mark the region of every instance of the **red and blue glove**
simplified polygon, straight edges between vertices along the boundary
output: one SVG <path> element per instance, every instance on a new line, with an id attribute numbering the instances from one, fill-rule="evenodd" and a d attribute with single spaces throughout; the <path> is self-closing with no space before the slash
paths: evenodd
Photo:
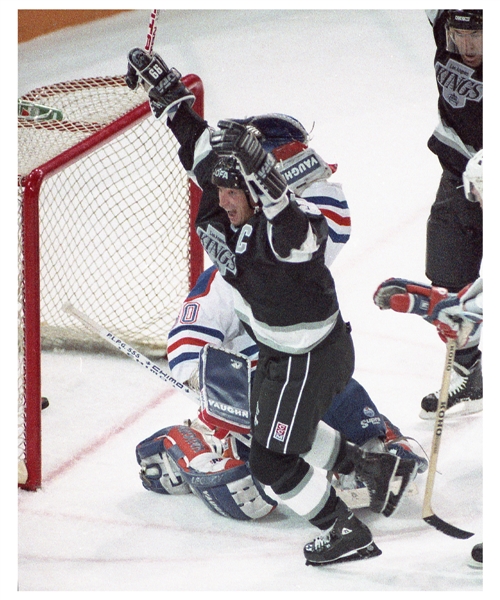
<path id="1" fill-rule="evenodd" d="M 457 340 L 459 348 L 464 347 L 478 330 L 482 322 L 482 278 L 470 284 L 457 293 L 449 293 L 446 288 L 427 285 L 400 278 L 391 278 L 381 283 L 376 290 L 373 298 L 376 305 L 382 310 L 392 309 L 397 312 L 417 314 L 436 327 L 440 338 L 446 342 L 451 339 Z"/>

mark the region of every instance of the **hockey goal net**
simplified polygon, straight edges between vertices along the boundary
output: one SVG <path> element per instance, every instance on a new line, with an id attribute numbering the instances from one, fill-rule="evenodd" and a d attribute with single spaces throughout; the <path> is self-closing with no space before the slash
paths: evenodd
<path id="1" fill-rule="evenodd" d="M 203 269 L 203 252 L 194 231 L 194 218 L 199 200 L 199 190 L 188 179 L 177 157 L 177 143 L 164 123 L 153 119 L 143 89 L 133 92 L 126 86 L 124 77 L 99 77 L 61 83 L 33 90 L 18 100 L 19 300 L 18 484 L 25 489 L 36 490 L 41 484 L 41 350 L 106 351 L 105 343 L 64 312 L 63 305 L 70 302 L 128 343 L 150 357 L 165 355 L 167 336 L 181 303 Z M 203 85 L 198 77 L 189 74 L 183 81 L 196 95 L 195 110 L 203 115 Z"/>

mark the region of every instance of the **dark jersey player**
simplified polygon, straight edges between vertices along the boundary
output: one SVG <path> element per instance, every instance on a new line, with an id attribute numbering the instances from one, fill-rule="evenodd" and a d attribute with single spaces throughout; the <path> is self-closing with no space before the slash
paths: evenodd
<path id="1" fill-rule="evenodd" d="M 462 177 L 468 162 L 483 146 L 483 10 L 428 10 L 427 14 L 432 25 L 436 44 L 434 63 L 438 93 L 439 122 L 428 143 L 428 147 L 437 157 L 443 170 L 435 201 L 432 205 L 427 225 L 426 262 L 426 274 L 433 286 L 446 288 L 450 293 L 457 293 L 479 277 L 482 258 L 482 211 L 478 203 L 469 202 L 464 195 Z M 478 335 L 468 346 L 457 350 L 447 406 L 456 414 L 468 414 L 482 410 L 482 369 Z M 420 416 L 425 419 L 435 419 L 438 392 L 427 395 L 422 399 Z"/>
<path id="2" fill-rule="evenodd" d="M 259 357 L 250 400 L 252 437 L 249 460 L 251 472 L 263 484 L 269 486 L 281 501 L 320 530 L 322 534 L 304 547 L 307 563 L 320 564 L 363 558 L 379 554 L 370 531 L 337 496 L 324 471 L 355 472 L 372 492 L 371 509 L 389 516 L 396 507 L 415 469 L 415 462 L 402 460 L 393 455 L 364 452 L 331 428 L 328 440 L 321 441 L 325 459 L 324 470 L 314 467 L 302 458 L 313 446 L 318 425 L 333 396 L 343 390 L 354 371 L 354 351 L 349 327 L 342 318 L 332 276 L 324 261 L 329 228 L 319 209 L 291 192 L 271 153 L 265 151 L 251 125 L 240 121 L 220 121 L 215 132 L 191 108 L 191 95 L 182 84 L 179 72 L 168 68 L 157 54 L 149 55 L 138 48 L 129 53 L 129 86 L 141 82 L 148 91 L 151 108 L 157 118 L 164 118 L 180 144 L 179 156 L 184 167 L 203 192 L 196 221 L 197 232 L 207 253 L 230 286 L 236 313 L 258 345 Z M 403 481 L 399 494 L 391 494 L 388 489 L 396 476 Z"/>

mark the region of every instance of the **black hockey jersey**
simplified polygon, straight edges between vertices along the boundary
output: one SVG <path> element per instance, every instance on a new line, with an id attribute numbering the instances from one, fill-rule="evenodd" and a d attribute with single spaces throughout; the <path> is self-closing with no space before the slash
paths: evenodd
<path id="1" fill-rule="evenodd" d="M 196 229 L 205 250 L 224 278 L 231 285 L 236 313 L 258 342 L 281 352 L 292 354 L 302 354 L 314 348 L 332 332 L 339 317 L 339 308 L 333 279 L 324 259 L 328 228 L 324 217 L 316 206 L 294 196 L 290 191 L 288 205 L 273 220 L 268 220 L 263 212 L 259 211 L 242 227 L 234 228 L 219 203 L 217 187 L 210 180 L 217 157 L 210 147 L 208 125 L 183 104 L 169 125 L 181 144 L 179 155 L 184 166 L 203 191 L 196 222 Z"/>
<path id="2" fill-rule="evenodd" d="M 440 121 L 428 142 L 429 149 L 436 154 L 444 168 L 461 177 L 468 161 L 475 153 L 483 147 L 483 87 L 482 64 L 475 69 L 464 64 L 459 54 L 451 53 L 446 50 L 446 35 L 445 24 L 447 10 L 426 11 L 433 28 L 436 47 L 434 62 L 437 86 L 439 94 L 438 107 Z"/>

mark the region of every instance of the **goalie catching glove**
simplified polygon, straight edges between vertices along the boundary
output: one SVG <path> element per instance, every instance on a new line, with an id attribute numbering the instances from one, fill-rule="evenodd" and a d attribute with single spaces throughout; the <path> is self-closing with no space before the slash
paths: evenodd
<path id="1" fill-rule="evenodd" d="M 240 166 L 242 174 L 250 190 L 262 204 L 264 209 L 273 207 L 273 215 L 287 205 L 288 199 L 286 195 L 287 187 L 286 181 L 276 167 L 276 161 L 273 156 L 265 151 L 255 135 L 244 125 L 234 121 L 222 120 L 218 122 L 219 130 L 211 133 L 211 144 L 214 151 L 221 157 L 235 157 Z"/>
<path id="2" fill-rule="evenodd" d="M 164 494 L 184 494 L 192 492 L 196 495 L 213 511 L 221 515 L 239 520 L 248 520 L 262 518 L 271 512 L 278 503 L 267 496 L 259 482 L 254 479 L 246 463 L 235 458 L 221 456 L 206 442 L 201 432 L 190 427 L 178 425 L 165 428 L 157 432 L 139 444 L 136 449 L 137 462 L 141 467 L 140 477 L 144 487 L 151 491 Z"/>
<path id="3" fill-rule="evenodd" d="M 480 278 L 457 293 L 450 293 L 444 288 L 427 285 L 400 278 L 391 278 L 381 283 L 375 293 L 373 298 L 376 305 L 383 310 L 391 309 L 397 312 L 417 314 L 436 327 L 440 338 L 446 342 L 451 339 L 456 340 L 459 348 L 463 348 L 472 342 L 476 343 L 476 337 L 483 319 L 482 298 L 482 279 Z"/>
<path id="4" fill-rule="evenodd" d="M 128 71 L 125 79 L 128 87 L 134 91 L 140 83 L 148 93 L 151 110 L 156 119 L 160 119 L 164 116 L 173 116 L 180 103 L 187 101 L 191 107 L 194 103 L 195 97 L 184 85 L 181 80 L 181 74 L 174 68 L 169 68 L 157 53 L 149 54 L 141 48 L 134 48 L 128 54 Z"/>

